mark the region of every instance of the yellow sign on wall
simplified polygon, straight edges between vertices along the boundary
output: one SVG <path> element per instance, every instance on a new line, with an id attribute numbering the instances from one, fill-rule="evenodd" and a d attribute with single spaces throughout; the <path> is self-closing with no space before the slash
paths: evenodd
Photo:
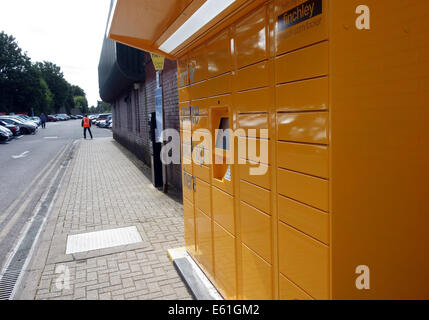
<path id="1" fill-rule="evenodd" d="M 151 53 L 151 57 L 156 71 L 159 71 L 164 69 L 164 65 L 165 59 L 164 57 L 153 53 Z"/>

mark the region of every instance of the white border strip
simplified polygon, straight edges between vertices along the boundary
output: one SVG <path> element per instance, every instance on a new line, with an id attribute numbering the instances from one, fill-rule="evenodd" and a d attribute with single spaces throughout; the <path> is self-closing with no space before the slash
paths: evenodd
<path id="1" fill-rule="evenodd" d="M 207 0 L 198 10 L 175 31 L 164 43 L 162 43 L 159 49 L 165 52 L 170 53 L 211 21 L 235 2 L 237 0 Z"/>
<path id="2" fill-rule="evenodd" d="M 117 0 L 113 0 L 113 4 L 110 11 L 109 16 L 109 18 L 106 30 L 106 38 L 108 38 L 110 34 L 110 31 L 113 20 L 114 14 L 116 10 L 117 4 Z"/>

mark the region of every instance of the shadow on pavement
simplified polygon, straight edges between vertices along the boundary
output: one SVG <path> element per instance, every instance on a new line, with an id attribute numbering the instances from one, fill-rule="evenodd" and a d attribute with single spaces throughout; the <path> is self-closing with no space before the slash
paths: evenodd
<path id="1" fill-rule="evenodd" d="M 147 165 L 134 154 L 122 145 L 113 139 L 110 141 L 140 170 L 145 176 L 149 181 L 152 181 L 152 177 L 151 168 Z M 168 192 L 166 196 L 179 203 L 183 204 L 182 192 L 170 184 L 168 187 Z M 162 192 L 162 189 L 157 189 L 161 192 Z"/>

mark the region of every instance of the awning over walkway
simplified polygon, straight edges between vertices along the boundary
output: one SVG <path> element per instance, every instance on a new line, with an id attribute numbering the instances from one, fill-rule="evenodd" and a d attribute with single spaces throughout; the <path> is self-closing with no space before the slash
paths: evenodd
<path id="1" fill-rule="evenodd" d="M 109 20 L 108 31 L 109 38 L 118 42 L 150 52 L 161 54 L 171 59 L 176 59 L 232 22 L 248 12 L 265 0 L 164 0 L 160 1 L 148 0 L 116 0 Z"/>

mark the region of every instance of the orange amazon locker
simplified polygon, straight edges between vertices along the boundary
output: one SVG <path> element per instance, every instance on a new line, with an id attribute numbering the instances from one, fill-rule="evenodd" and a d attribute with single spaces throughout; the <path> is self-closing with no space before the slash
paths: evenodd
<path id="1" fill-rule="evenodd" d="M 112 14 L 109 35 L 111 39 L 177 60 L 181 124 L 185 215 L 185 239 L 187 250 L 226 299 L 429 299 L 429 210 L 426 202 L 429 194 L 429 132 L 426 127 L 429 116 L 429 27 L 427 20 L 429 5 L 428 1 L 367 0 L 364 5 L 358 0 L 294 0 L 250 1 L 242 0 L 124 1 L 118 0 Z"/>

